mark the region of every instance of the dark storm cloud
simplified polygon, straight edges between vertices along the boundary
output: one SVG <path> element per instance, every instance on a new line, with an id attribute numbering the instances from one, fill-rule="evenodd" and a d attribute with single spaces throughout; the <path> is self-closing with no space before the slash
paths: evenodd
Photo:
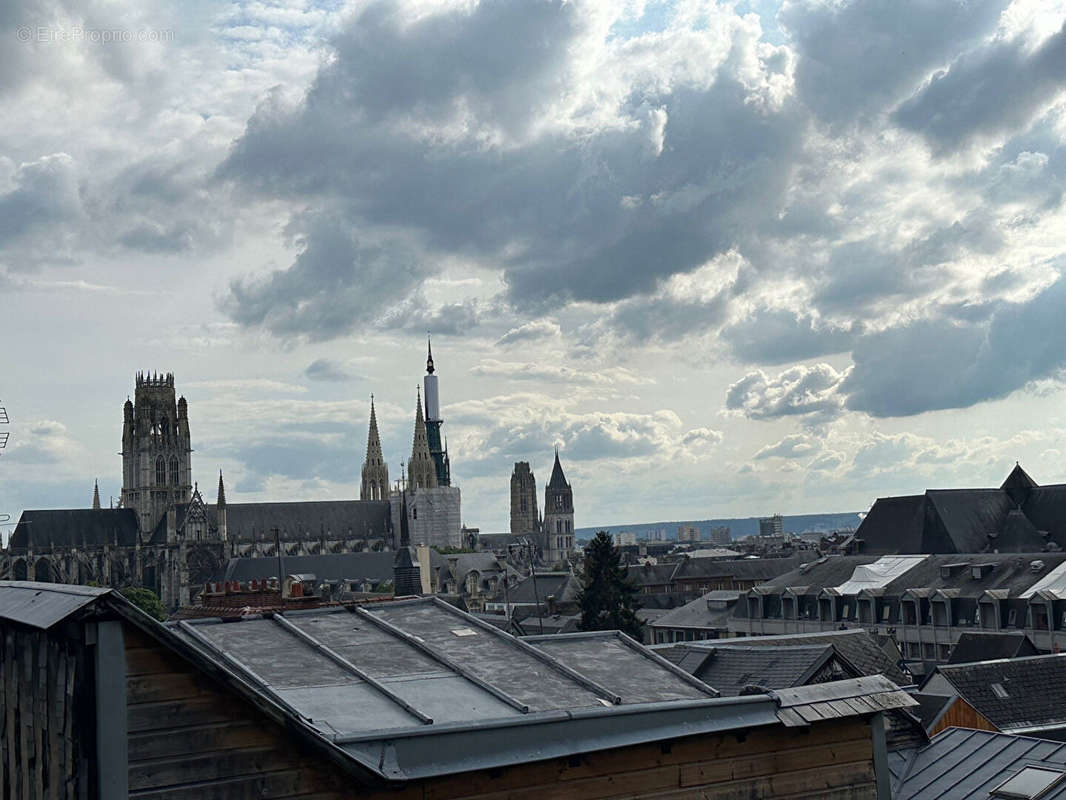
<path id="1" fill-rule="evenodd" d="M 54 237 L 66 224 L 76 222 L 83 214 L 76 172 L 72 159 L 64 153 L 44 157 L 36 161 L 19 166 L 13 176 L 14 188 L 0 196 L 0 253 L 7 246 L 20 240 L 25 241 L 44 230 L 51 229 Z M 54 245 L 57 241 L 52 237 L 47 243 Z M 18 268 L 18 262 L 11 265 Z"/>
<path id="2" fill-rule="evenodd" d="M 1002 303 L 984 322 L 959 323 L 947 318 L 924 320 L 864 337 L 853 350 L 854 367 L 841 386 L 848 408 L 880 417 L 913 415 L 931 410 L 968 407 L 983 401 L 1002 398 L 1036 380 L 1057 375 L 1066 365 L 1066 282 L 1061 278 L 1026 303 Z"/>
<path id="3" fill-rule="evenodd" d="M 1066 80 L 1066 26 L 1032 51 L 1023 37 L 996 42 L 960 56 L 947 70 L 938 73 L 915 95 L 900 106 L 892 116 L 897 125 L 922 134 L 936 151 L 951 152 L 964 146 L 976 137 L 1000 135 L 1027 126 L 1039 111 L 1063 91 Z"/>
<path id="4" fill-rule="evenodd" d="M 913 0 L 902 5 L 896 0 L 873 0 L 869 2 L 825 2 L 821 0 L 785 1 L 777 18 L 797 48 L 796 84 L 803 101 L 822 119 L 830 123 L 847 123 L 867 115 L 878 115 L 904 97 L 934 68 L 948 63 L 960 52 L 993 31 L 1001 11 L 1008 5 L 1007 0 L 975 0 L 966 3 L 955 0 Z"/>

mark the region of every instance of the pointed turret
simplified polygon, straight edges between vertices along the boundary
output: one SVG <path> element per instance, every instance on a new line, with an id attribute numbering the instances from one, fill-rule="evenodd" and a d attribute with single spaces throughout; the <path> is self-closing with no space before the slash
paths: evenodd
<path id="1" fill-rule="evenodd" d="M 427 430 L 422 408 L 421 393 L 417 393 L 415 425 L 411 457 L 408 463 L 408 472 L 409 486 L 414 489 L 429 488 L 434 488 L 438 486 L 435 463 L 431 455 L 427 435 Z"/>
<path id="2" fill-rule="evenodd" d="M 92 505 L 93 510 L 100 510 L 101 508 L 99 492 L 98 485 L 98 481 L 94 480 L 94 485 Z"/>
<path id="3" fill-rule="evenodd" d="M 555 458 L 553 468 L 548 486 L 549 489 L 561 490 L 570 488 L 566 479 L 560 461 L 558 449 L 556 446 L 555 451 Z"/>
<path id="4" fill-rule="evenodd" d="M 550 479 L 545 489 L 544 513 L 542 527 L 542 550 L 545 560 L 553 564 L 565 560 L 573 548 L 574 524 L 573 491 L 564 474 L 559 457 L 558 448 L 556 448 L 554 465 Z"/>
<path id="5" fill-rule="evenodd" d="M 361 500 L 384 500 L 388 498 L 389 485 L 388 470 L 384 460 L 382 450 L 376 417 L 376 413 L 373 394 L 371 397 L 370 419 L 365 460 L 362 469 Z"/>
<path id="6" fill-rule="evenodd" d="M 218 487 L 216 505 L 216 513 L 219 540 L 226 541 L 228 536 L 227 511 L 223 477 L 222 471 L 220 470 Z"/>
<path id="7" fill-rule="evenodd" d="M 1008 494 L 1016 506 L 1020 507 L 1024 504 L 1033 488 L 1037 488 L 1038 484 L 1032 479 L 1020 465 L 1017 461 L 1015 466 L 1000 488 Z"/>
<path id="8" fill-rule="evenodd" d="M 431 342 L 428 332 L 427 334 L 427 349 L 428 353 L 426 370 L 428 374 L 432 375 L 435 370 L 432 353 Z"/>

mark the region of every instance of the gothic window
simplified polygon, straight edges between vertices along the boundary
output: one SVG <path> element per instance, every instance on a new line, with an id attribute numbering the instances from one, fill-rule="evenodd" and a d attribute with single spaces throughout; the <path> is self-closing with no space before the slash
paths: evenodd
<path id="1" fill-rule="evenodd" d="M 557 519 L 556 524 L 556 530 L 557 534 L 562 532 L 562 521 Z"/>
<path id="2" fill-rule="evenodd" d="M 555 499 L 555 504 L 557 509 L 563 509 L 564 505 L 564 499 L 562 495 L 557 495 Z"/>
<path id="3" fill-rule="evenodd" d="M 40 582 L 52 582 L 50 565 L 47 559 L 41 558 L 36 562 L 34 572 L 34 580 Z"/>
<path id="4" fill-rule="evenodd" d="M 26 561 L 22 559 L 18 559 L 14 563 L 12 570 L 13 574 L 13 579 L 17 581 L 24 581 L 28 580 L 28 569 Z"/>
<path id="5" fill-rule="evenodd" d="M 522 498 L 520 502 L 520 509 L 523 513 L 527 512 L 527 498 Z"/>
<path id="6" fill-rule="evenodd" d="M 164 486 L 166 482 L 165 467 L 165 462 L 162 456 L 157 457 L 155 468 L 155 479 L 156 485 Z"/>
<path id="7" fill-rule="evenodd" d="M 565 528 L 567 533 L 571 532 L 571 526 L 572 524 L 570 520 L 566 520 L 565 523 Z"/>
<path id="8" fill-rule="evenodd" d="M 179 476 L 178 461 L 176 457 L 172 456 L 170 460 L 169 470 L 170 476 L 170 483 L 174 486 L 179 486 Z"/>

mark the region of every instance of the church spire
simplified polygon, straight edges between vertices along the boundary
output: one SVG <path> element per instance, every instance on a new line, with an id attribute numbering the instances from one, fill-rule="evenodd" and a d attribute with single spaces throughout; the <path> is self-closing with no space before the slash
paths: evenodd
<path id="1" fill-rule="evenodd" d="M 100 510 L 101 508 L 98 485 L 98 481 L 94 479 L 94 485 L 92 505 L 93 510 Z"/>
<path id="2" fill-rule="evenodd" d="M 420 387 L 417 392 L 415 425 L 411 458 L 408 464 L 408 471 L 409 485 L 414 488 L 436 488 L 438 484 L 435 463 L 430 452 L 425 419 L 423 415 L 421 394 Z"/>
<path id="3" fill-rule="evenodd" d="M 427 347 L 428 353 L 426 370 L 428 374 L 432 375 L 435 370 L 432 353 L 431 340 L 429 335 L 427 332 Z"/>
<path id="4" fill-rule="evenodd" d="M 374 396 L 371 394 L 371 403 L 369 429 L 367 442 L 366 455 L 362 470 L 362 480 L 360 496 L 362 500 L 387 500 L 389 488 L 388 470 L 383 457 L 375 410 Z"/>
<path id="5" fill-rule="evenodd" d="M 220 468 L 216 506 L 220 508 L 224 508 L 226 504 L 223 475 L 222 470 Z"/>

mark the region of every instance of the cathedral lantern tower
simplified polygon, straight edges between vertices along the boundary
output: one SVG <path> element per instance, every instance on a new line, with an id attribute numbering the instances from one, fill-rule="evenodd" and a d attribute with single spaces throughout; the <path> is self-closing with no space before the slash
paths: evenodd
<path id="1" fill-rule="evenodd" d="M 556 448 L 554 465 L 549 482 L 546 487 L 543 514 L 542 547 L 543 556 L 546 561 L 553 563 L 564 560 L 573 549 L 574 533 L 574 515 L 572 487 L 566 480 L 559 458 L 558 450 Z"/>
<path id="2" fill-rule="evenodd" d="M 192 495 L 191 450 L 187 405 L 184 396 L 176 400 L 173 374 L 137 373 L 134 400 L 125 402 L 122 444 L 123 471 L 122 506 L 136 510 L 141 533 L 145 536 L 152 531 L 173 504 L 189 502 Z"/>
<path id="3" fill-rule="evenodd" d="M 427 336 L 427 345 L 428 353 L 426 371 L 426 375 L 424 379 L 425 401 L 425 426 L 430 453 L 434 463 L 436 474 L 436 485 L 441 486 L 450 486 L 450 463 L 446 447 L 442 445 L 441 428 L 443 421 L 440 414 L 438 382 L 432 354 L 431 343 Z"/>
<path id="4" fill-rule="evenodd" d="M 366 456 L 362 469 L 362 478 L 360 496 L 360 500 L 387 500 L 389 495 L 389 484 L 388 469 L 383 456 L 377 422 L 373 396 L 371 396 L 371 403 L 370 420 Z"/>

